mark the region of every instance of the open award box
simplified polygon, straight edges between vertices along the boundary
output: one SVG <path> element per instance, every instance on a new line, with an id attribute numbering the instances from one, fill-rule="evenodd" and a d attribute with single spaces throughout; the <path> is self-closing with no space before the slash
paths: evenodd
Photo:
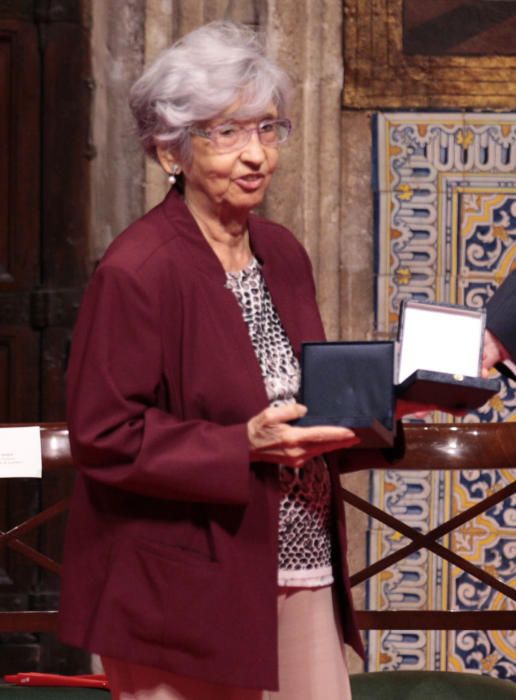
<path id="1" fill-rule="evenodd" d="M 303 342 L 301 363 L 302 373 L 300 401 L 308 407 L 308 413 L 296 423 L 303 426 L 317 425 L 337 425 L 351 428 L 361 440 L 356 448 L 372 448 L 391 447 L 394 442 L 396 422 L 395 407 L 396 398 L 447 410 L 475 409 L 500 390 L 500 381 L 481 377 L 481 366 L 486 312 L 465 307 L 428 302 L 406 301 L 401 306 L 397 350 L 393 342 Z"/>
<path id="2" fill-rule="evenodd" d="M 496 379 L 485 378 L 481 376 L 483 344 L 485 325 L 485 310 L 434 302 L 422 302 L 407 300 L 401 304 L 398 334 L 399 342 L 396 375 L 396 396 L 406 400 L 437 406 L 445 410 L 471 410 L 479 407 L 500 390 L 500 382 Z"/>

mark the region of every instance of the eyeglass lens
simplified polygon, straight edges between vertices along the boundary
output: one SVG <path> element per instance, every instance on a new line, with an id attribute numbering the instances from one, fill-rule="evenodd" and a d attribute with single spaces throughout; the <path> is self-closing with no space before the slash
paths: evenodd
<path id="1" fill-rule="evenodd" d="M 211 132 L 211 139 L 214 145 L 218 149 L 223 149 L 234 148 L 245 145 L 250 139 L 253 132 L 256 131 L 260 140 L 263 145 L 274 146 L 286 141 L 290 132 L 290 122 L 287 120 L 273 120 L 260 123 L 257 127 L 247 128 L 236 123 L 224 125 L 214 128 Z"/>

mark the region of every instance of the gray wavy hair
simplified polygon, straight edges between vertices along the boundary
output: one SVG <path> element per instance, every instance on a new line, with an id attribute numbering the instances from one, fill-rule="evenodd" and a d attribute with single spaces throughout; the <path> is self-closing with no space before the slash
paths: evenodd
<path id="1" fill-rule="evenodd" d="M 145 150 L 151 157 L 156 158 L 156 144 L 178 151 L 184 159 L 190 158 L 190 135 L 188 129 L 193 124 L 213 119 L 235 103 L 239 105 L 234 117 L 243 119 L 258 116 L 273 102 L 280 117 L 285 117 L 291 94 L 291 85 L 287 74 L 266 56 L 258 34 L 246 26 L 224 21 L 215 21 L 196 29 L 162 52 L 135 83 L 130 91 L 129 104 L 137 125 L 139 136 Z"/>

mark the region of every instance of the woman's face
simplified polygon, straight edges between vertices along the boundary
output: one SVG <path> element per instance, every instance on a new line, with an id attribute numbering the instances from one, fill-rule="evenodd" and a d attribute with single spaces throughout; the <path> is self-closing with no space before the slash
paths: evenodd
<path id="1" fill-rule="evenodd" d="M 253 131 L 247 144 L 227 153 L 218 153 L 211 141 L 205 137 L 192 134 L 192 157 L 189 164 L 181 164 L 185 179 L 185 196 L 188 202 L 213 210 L 250 210 L 261 203 L 277 165 L 278 159 L 278 151 L 276 147 L 265 146 L 260 142 L 257 132 Z M 232 119 L 231 114 L 236 108 L 229 109 L 219 117 L 203 124 L 202 128 L 206 130 L 235 121 L 246 128 L 256 127 L 262 120 L 278 118 L 277 108 L 273 104 L 258 118 L 243 121 Z"/>

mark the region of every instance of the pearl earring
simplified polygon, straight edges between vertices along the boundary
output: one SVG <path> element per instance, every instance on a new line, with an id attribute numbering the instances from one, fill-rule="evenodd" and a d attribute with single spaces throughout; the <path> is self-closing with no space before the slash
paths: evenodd
<path id="1" fill-rule="evenodd" d="M 172 171 L 168 176 L 168 181 L 171 186 L 174 186 L 176 182 L 176 176 L 180 174 L 180 169 L 178 165 L 174 164 L 172 167 Z"/>

